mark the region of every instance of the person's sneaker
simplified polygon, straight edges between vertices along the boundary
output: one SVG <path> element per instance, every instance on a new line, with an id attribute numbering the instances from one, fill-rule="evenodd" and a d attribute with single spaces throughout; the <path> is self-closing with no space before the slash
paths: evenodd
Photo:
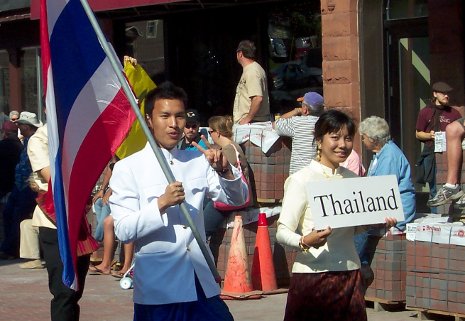
<path id="1" fill-rule="evenodd" d="M 465 209 L 465 194 L 456 201 L 455 206 L 456 207 L 460 209 Z"/>
<path id="2" fill-rule="evenodd" d="M 32 260 L 18 265 L 22 269 L 43 269 L 44 267 L 40 259 L 36 259 L 38 260 Z"/>
<path id="3" fill-rule="evenodd" d="M 464 195 L 464 192 L 462 191 L 460 186 L 459 186 L 455 188 L 449 188 L 445 186 L 442 186 L 438 191 L 434 197 L 427 202 L 427 206 L 431 207 L 435 207 L 446 204 L 447 203 L 454 200 L 458 200 L 460 198 Z"/>

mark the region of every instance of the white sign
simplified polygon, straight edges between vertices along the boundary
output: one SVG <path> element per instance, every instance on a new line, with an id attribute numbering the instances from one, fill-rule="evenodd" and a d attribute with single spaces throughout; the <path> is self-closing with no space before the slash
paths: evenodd
<path id="1" fill-rule="evenodd" d="M 400 221 L 404 221 L 404 214 L 396 177 L 395 175 L 387 175 L 385 176 L 378 176 L 324 180 L 310 183 L 307 187 L 307 194 L 316 229 L 323 229 L 329 226 L 333 228 L 375 224 L 384 223 L 386 217 L 393 217 Z"/>
<path id="2" fill-rule="evenodd" d="M 434 140 L 435 145 L 434 152 L 438 153 L 447 151 L 446 150 L 446 137 L 445 132 L 439 131 L 434 133 L 435 139 L 434 137 L 435 142 Z"/>

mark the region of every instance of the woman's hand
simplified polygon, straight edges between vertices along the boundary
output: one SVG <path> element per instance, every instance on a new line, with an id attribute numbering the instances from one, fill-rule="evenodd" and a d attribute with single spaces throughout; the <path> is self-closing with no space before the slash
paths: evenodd
<path id="1" fill-rule="evenodd" d="M 104 205 L 108 204 L 110 196 L 111 196 L 112 192 L 111 188 L 108 188 L 102 198 L 102 202 Z"/>
<path id="2" fill-rule="evenodd" d="M 386 228 L 389 229 L 397 224 L 397 219 L 392 217 L 386 217 L 385 220 Z"/>
<path id="3" fill-rule="evenodd" d="M 104 194 L 103 190 L 101 189 L 99 189 L 94 195 L 92 199 L 92 204 L 96 204 L 95 203 L 99 198 L 103 198 Z"/>
<path id="4" fill-rule="evenodd" d="M 306 235 L 302 237 L 302 244 L 305 246 L 318 248 L 326 243 L 327 239 L 327 238 L 332 232 L 332 231 L 331 227 L 327 227 L 326 229 L 322 230 L 317 230 L 313 229 L 311 233 Z"/>

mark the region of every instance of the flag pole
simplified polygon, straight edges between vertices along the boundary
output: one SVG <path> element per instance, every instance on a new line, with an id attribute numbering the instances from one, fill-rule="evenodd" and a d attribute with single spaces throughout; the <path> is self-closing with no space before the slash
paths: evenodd
<path id="1" fill-rule="evenodd" d="M 115 57 L 114 52 L 110 47 L 87 1 L 88 0 L 80 0 L 86 13 L 105 53 L 109 60 L 118 78 L 135 114 L 140 123 L 142 128 L 167 180 L 170 184 L 175 181 L 174 176 L 153 136 L 148 127 L 143 116 L 140 111 L 133 93 L 129 86 Z M 200 235 L 190 216 L 185 201 L 179 205 L 179 206 L 190 228 L 213 275 L 216 281 L 220 284 L 221 278 L 203 240 Z"/>

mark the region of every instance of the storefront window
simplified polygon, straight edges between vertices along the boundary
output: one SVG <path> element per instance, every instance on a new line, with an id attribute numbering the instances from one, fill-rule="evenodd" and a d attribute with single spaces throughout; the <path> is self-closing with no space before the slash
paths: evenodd
<path id="1" fill-rule="evenodd" d="M 322 94 L 322 79 L 321 30 L 321 16 L 319 10 L 311 4 L 292 6 L 286 10 L 272 10 L 269 15 L 267 32 L 269 44 L 269 67 L 270 87 L 272 110 L 278 112 L 285 112 L 297 104 L 296 99 L 309 91 L 315 91 Z"/>
<path id="2" fill-rule="evenodd" d="M 0 53 L 0 112 L 4 112 L 6 114 L 10 113 L 9 112 L 8 104 L 9 100 L 9 63 L 8 54 L 6 50 L 1 50 Z"/>
<path id="3" fill-rule="evenodd" d="M 38 101 L 38 66 L 39 68 L 38 59 L 38 48 L 26 48 L 23 55 L 21 60 L 22 72 L 22 94 L 23 110 L 30 111 L 30 112 L 39 113 L 40 107 Z"/>
<path id="4" fill-rule="evenodd" d="M 125 55 L 129 55 L 137 59 L 139 63 L 157 84 L 158 79 L 162 79 L 165 71 L 164 46 L 163 29 L 163 20 L 149 20 L 147 21 L 128 22 L 125 26 L 126 36 L 126 50 Z"/>
<path id="5" fill-rule="evenodd" d="M 246 39 L 254 41 L 257 48 L 257 61 L 264 69 L 267 74 L 272 114 L 290 110 L 297 105 L 296 99 L 311 90 L 322 92 L 321 63 L 321 10 L 319 1 L 285 0 L 247 6 L 233 5 L 213 10 L 199 10 L 194 13 L 188 12 L 173 15 L 155 24 L 152 20 L 126 23 L 125 27 L 136 26 L 142 35 L 133 44 L 134 55 L 157 83 L 157 77 L 152 76 L 167 73 L 165 79 L 169 79 L 186 90 L 189 98 L 189 107 L 199 109 L 202 126 L 206 125 L 208 118 L 214 115 L 231 115 L 238 82 L 243 70 L 237 59 L 236 49 L 239 42 Z M 167 46 L 163 48 L 163 39 Z"/>
<path id="6" fill-rule="evenodd" d="M 412 18 L 427 17 L 428 13 L 427 0 L 386 0 L 386 20 L 390 20 Z"/>

